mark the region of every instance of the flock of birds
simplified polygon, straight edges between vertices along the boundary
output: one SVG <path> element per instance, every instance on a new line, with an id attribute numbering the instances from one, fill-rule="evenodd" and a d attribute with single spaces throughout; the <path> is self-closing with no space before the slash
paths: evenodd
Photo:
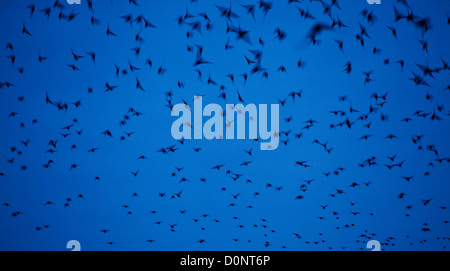
<path id="1" fill-rule="evenodd" d="M 48 238 L 64 224 L 64 215 L 77 205 L 88 226 L 83 230 L 101 236 L 91 242 L 96 249 L 130 249 L 127 245 L 111 236 L 122 224 L 92 226 L 86 213 L 103 208 L 98 190 L 114 187 L 115 195 L 123 203 L 106 206 L 108 212 L 124 221 L 134 216 L 144 216 L 151 221 L 152 230 L 132 233 L 149 236 L 141 240 L 150 249 L 220 249 L 287 250 L 310 249 L 329 250 L 366 249 L 365 244 L 372 239 L 380 240 L 382 249 L 446 249 L 450 240 L 447 188 L 450 165 L 448 117 L 450 113 L 447 108 L 450 96 L 448 52 L 436 50 L 429 42 L 430 35 L 441 36 L 442 50 L 447 50 L 450 16 L 437 13 L 430 17 L 423 15 L 407 0 L 381 1 L 389 14 L 377 14 L 377 6 L 363 4 L 364 8 L 355 12 L 352 7 L 354 1 L 334 0 L 306 0 L 178 1 L 163 15 L 170 18 L 171 26 L 165 26 L 152 17 L 148 5 L 160 5 L 137 0 L 105 1 L 82 0 L 82 5 L 68 5 L 64 0 L 16 2 L 21 25 L 8 25 L 1 40 L 5 45 L 0 77 L 1 123 L 5 130 L 1 144 L 0 191 L 2 239 L 47 233 Z M 357 92 L 367 98 L 357 99 L 343 87 L 329 92 L 330 101 L 323 105 L 314 103 L 308 115 L 298 113 L 297 108 L 308 106 L 314 90 L 303 85 L 306 79 L 290 85 L 291 90 L 273 90 L 276 99 L 264 101 L 280 104 L 280 146 L 276 151 L 260 152 L 258 141 L 228 142 L 226 147 L 215 141 L 175 140 L 169 136 L 170 128 L 162 129 L 147 119 L 153 114 L 164 122 L 163 127 L 170 127 L 170 110 L 177 102 L 191 106 L 194 93 L 221 103 L 251 103 L 261 90 L 254 89 L 271 81 L 283 88 L 283 82 L 299 76 L 317 63 L 305 51 L 322 48 L 349 60 L 333 68 L 340 79 L 360 82 Z M 96 46 L 99 50 L 78 49 L 72 44 L 56 48 L 36 41 L 49 25 L 76 26 L 66 31 L 79 39 L 92 34 L 108 41 L 121 42 L 120 54 L 114 55 L 108 43 Z M 417 60 L 385 54 L 384 45 L 404 40 L 406 29 L 416 34 L 416 43 L 407 46 L 421 50 Z M 374 83 L 383 81 L 379 70 L 362 68 L 363 54 L 404 76 L 384 80 L 382 90 L 369 89 Z M 150 52 L 147 47 L 162 41 L 164 33 L 154 34 L 163 27 L 174 43 L 186 46 L 182 52 Z M 40 203 L 39 197 L 26 198 L 20 191 L 45 180 L 59 180 L 52 185 L 56 192 L 37 187 L 35 192 L 44 198 L 59 192 L 65 199 L 48 198 Z M 66 88 L 78 89 L 75 94 L 33 76 L 40 68 L 53 75 L 55 82 L 67 74 Z M 275 10 L 281 10 L 281 16 L 273 21 L 293 20 L 302 35 L 268 23 Z M 186 55 L 190 62 L 177 61 L 184 73 L 176 73 L 177 67 L 157 59 L 163 54 Z M 292 62 L 268 67 L 269 57 L 277 47 L 283 48 L 275 53 L 283 55 Z M 393 81 L 397 81 L 421 100 L 400 99 Z M 139 187 L 129 182 L 162 183 L 159 190 L 144 188 L 127 195 L 127 189 Z M 388 203 L 384 206 L 365 205 L 364 200 L 375 195 Z M 208 36 L 220 35 L 221 49 L 208 47 Z M 149 135 L 155 133 L 167 136 L 166 140 L 145 140 L 140 134 Z M 402 214 L 386 223 L 382 213 L 392 211 Z M 175 233 L 184 245 L 166 243 Z M 408 102 L 422 107 L 408 113 Z M 146 102 L 148 107 L 138 110 L 133 103 Z M 350 57 L 349 48 L 360 53 L 359 59 Z M 290 39 L 303 45 L 283 47 Z M 83 182 L 73 191 L 67 182 Z M 36 110 L 42 108 L 50 112 L 42 118 Z M 16 248 L 0 241 L 0 249 Z M 215 58 L 210 51 L 222 51 L 221 56 Z M 93 33 L 75 32 L 78 26 Z M 224 73 L 221 63 L 231 64 Z M 105 16 L 105 5 L 113 11 Z M 381 32 L 389 38 L 376 39 Z M 264 34 L 258 23 L 272 35 Z M 198 93 L 198 86 L 209 90 Z M 173 206 L 176 212 L 170 211 L 165 205 Z M 388 145 L 378 142 L 401 142 Z M 119 182 L 122 176 L 131 181 Z M 324 75 L 317 83 L 328 80 Z M 89 45 L 91 36 L 83 40 Z M 332 60 L 324 66 L 334 66 Z M 40 249 L 39 243 L 30 249 Z"/>

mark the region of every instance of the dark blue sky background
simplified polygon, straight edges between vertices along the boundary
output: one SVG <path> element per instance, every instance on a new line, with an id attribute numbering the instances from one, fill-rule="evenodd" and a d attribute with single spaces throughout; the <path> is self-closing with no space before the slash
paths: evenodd
<path id="1" fill-rule="evenodd" d="M 340 18 L 347 28 L 335 27 L 318 35 L 319 45 L 310 44 L 307 34 L 315 23 L 331 24 L 331 18 L 323 12 L 329 1 L 304 1 L 290 4 L 286 1 L 274 1 L 266 16 L 256 1 L 231 1 L 231 9 L 240 17 L 227 20 L 215 5 L 230 8 L 230 1 L 138 1 L 138 7 L 124 0 L 94 1 L 92 13 L 85 0 L 82 4 L 71 6 L 60 0 L 63 15 L 78 14 L 73 20 L 59 19 L 60 8 L 53 7 L 54 1 L 5 1 L 1 2 L 0 33 L 2 49 L 0 82 L 14 84 L 0 88 L 0 125 L 2 129 L 0 155 L 0 246 L 0 250 L 64 250 L 68 240 L 79 240 L 82 250 L 363 250 L 369 238 L 381 241 L 384 250 L 447 250 L 450 235 L 448 210 L 449 204 L 449 163 L 435 160 L 450 157 L 450 129 L 448 117 L 450 106 L 449 71 L 443 68 L 442 59 L 449 62 L 450 28 L 448 21 L 449 1 L 408 1 L 409 7 L 395 1 L 382 0 L 382 5 L 368 5 L 366 1 L 339 1 L 340 8 L 331 6 L 332 19 Z M 286 99 L 286 104 L 280 107 L 280 130 L 290 133 L 275 151 L 259 151 L 259 142 L 248 140 L 186 140 L 182 145 L 171 137 L 170 128 L 175 118 L 170 116 L 166 94 L 173 92 L 172 105 L 186 100 L 192 107 L 194 95 L 203 95 L 203 103 L 238 103 L 237 90 L 246 103 L 271 104 Z M 254 59 L 250 50 L 262 51 L 261 66 L 267 69 L 268 79 L 260 73 L 252 74 L 244 56 Z M 227 24 L 248 30 L 252 45 L 236 38 L 235 32 L 226 33 Z M 146 28 L 136 22 L 127 24 L 121 16 L 129 14 L 134 18 L 142 15 L 157 28 Z M 196 45 L 203 45 L 203 57 L 212 63 L 195 66 Z M 395 21 L 393 5 L 403 14 L 414 12 L 414 22 L 403 19 Z M 424 35 L 416 24 L 422 18 L 430 18 L 432 27 Z M 46 92 L 54 103 L 69 104 L 67 112 L 45 102 Z M 355 38 L 361 31 L 360 24 L 367 29 L 364 48 Z M 414 85 L 412 72 L 422 77 L 430 86 Z M 276 40 L 274 32 L 277 27 L 288 33 L 284 41 Z M 377 19 L 371 24 L 360 14 L 364 8 Z M 297 7 L 310 12 L 316 19 L 302 19 Z M 255 19 L 240 5 L 255 4 Z M 375 156 L 374 166 L 360 168 L 359 163 Z M 416 64 L 440 70 L 427 76 Z M 347 119 L 354 123 L 351 127 L 329 128 Z M 187 11 L 194 16 L 179 25 L 177 19 Z M 176 144 L 177 151 L 166 154 L 156 151 Z M 387 94 L 383 107 L 371 96 Z M 371 106 L 376 109 L 364 122 L 357 119 L 368 112 Z M 301 90 L 303 97 L 292 100 L 288 93 Z M 128 74 L 116 76 L 114 65 L 127 70 Z M 364 85 L 364 72 L 373 71 L 370 83 Z M 321 145 L 312 143 L 315 139 L 333 149 L 329 155 Z M 209 31 L 201 14 L 206 12 L 212 26 Z M 201 33 L 192 29 L 191 22 L 201 22 Z M 349 76 L 344 72 L 345 64 L 350 61 L 353 69 Z M 111 92 L 104 92 L 106 83 L 119 86 Z M 418 109 L 430 114 L 424 117 L 412 116 Z M 309 168 L 295 165 L 295 161 L 308 161 Z M 423 50 L 419 40 L 428 41 L 428 53 Z M 403 166 L 390 170 L 385 166 L 402 162 Z M 36 4 L 36 10 L 31 17 L 27 5 Z M 220 98 L 222 84 L 226 89 L 226 101 Z M 344 50 L 340 51 L 335 39 L 344 41 Z M 303 129 L 311 119 L 317 121 L 312 128 Z M 90 23 L 91 15 L 101 21 L 97 26 Z M 96 52 L 95 64 L 85 52 Z M 346 116 L 334 116 L 332 110 L 342 110 Z M 136 77 L 146 91 L 136 90 Z M 396 28 L 398 39 L 394 37 L 387 26 Z M 130 118 L 124 126 L 119 124 L 126 114 Z M 134 39 L 137 33 L 145 40 L 141 44 Z M 116 37 L 105 35 L 108 25 Z M 56 149 L 48 145 L 49 140 L 57 140 Z M 51 7 L 49 19 L 41 10 Z M 307 63 L 301 69 L 296 65 L 300 59 Z M 424 135 L 415 145 L 411 137 Z M 75 64 L 81 71 L 74 71 L 66 65 Z M 131 108 L 144 114 L 132 117 Z M 76 62 L 71 52 L 84 56 Z M 337 176 L 332 173 L 341 166 L 344 170 Z M 182 189 L 181 198 L 169 198 Z M 214 165 L 225 165 L 219 171 L 211 169 Z M 23 24 L 32 35 L 22 34 Z M 431 120 L 434 111 L 442 120 Z M 130 49 L 140 47 L 139 57 Z M 55 162 L 48 168 L 43 167 L 50 159 Z M 157 73 L 160 66 L 167 70 L 162 75 Z M 234 48 L 225 51 L 227 40 Z M 208 84 L 209 75 L 218 85 Z M 231 73 L 235 78 L 234 84 L 226 75 Z M 244 73 L 249 76 L 245 83 L 240 75 Z M 129 71 L 129 63 L 140 70 Z M 38 62 L 39 54 L 49 59 Z M 381 121 L 381 115 L 388 115 L 388 121 Z M 433 145 L 438 154 L 426 149 Z M 404 60 L 404 68 L 399 67 L 398 60 Z M 108 129 L 113 137 L 101 134 Z M 77 108 L 73 105 L 78 99 L 82 104 Z M 233 173 L 242 174 L 235 182 Z M 282 65 L 288 72 L 276 71 Z M 385 139 L 391 133 L 398 139 Z M 373 135 L 367 140 L 359 139 L 365 135 Z M 92 148 L 99 148 L 95 153 L 86 152 Z M 149 58 L 154 66 L 144 65 Z M 239 166 L 246 161 L 253 161 L 247 166 Z M 406 193 L 404 199 L 397 198 L 400 193 Z M 73 123 L 71 130 L 61 129 Z M 397 155 L 393 163 L 387 157 Z M 374 47 L 382 51 L 378 54 L 373 53 Z M 178 183 L 184 176 L 189 182 Z M 195 69 L 202 71 L 200 80 Z M 49 149 L 57 150 L 52 154 L 45 152 Z M 401 177 L 412 177 L 409 183 Z M 251 149 L 251 157 L 243 151 Z M 299 140 L 294 136 L 303 133 Z M 413 121 L 402 122 L 407 117 Z"/>

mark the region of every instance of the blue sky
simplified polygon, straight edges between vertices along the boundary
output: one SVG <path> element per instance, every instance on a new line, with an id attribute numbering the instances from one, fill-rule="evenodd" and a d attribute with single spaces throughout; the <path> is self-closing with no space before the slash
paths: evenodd
<path id="1" fill-rule="evenodd" d="M 48 19 L 41 10 L 53 5 L 54 1 L 3 1 L 0 15 L 2 48 L 0 82 L 11 82 L 14 86 L 0 88 L 0 123 L 4 130 L 0 147 L 0 203 L 9 205 L 0 206 L 0 250 L 64 250 L 68 240 L 78 240 L 84 250 L 366 250 L 367 235 L 381 242 L 384 250 L 447 250 L 449 225 L 442 222 L 449 220 L 448 207 L 449 163 L 434 160 L 450 157 L 448 112 L 450 100 L 448 69 L 423 78 L 430 86 L 415 86 L 412 73 L 424 75 L 416 64 L 437 68 L 442 66 L 442 59 L 449 61 L 449 28 L 447 16 L 450 7 L 447 1 L 408 1 L 410 8 L 399 2 L 383 0 L 381 5 L 368 5 L 366 1 L 339 1 L 340 8 L 331 6 L 332 18 L 339 17 L 348 28 L 335 28 L 318 35 L 319 45 L 311 45 L 306 36 L 315 23 L 331 24 L 330 16 L 323 13 L 324 5 L 317 1 L 290 4 L 286 1 L 274 1 L 266 16 L 255 1 L 231 1 L 231 9 L 240 17 L 229 20 L 221 15 L 217 6 L 230 8 L 230 1 L 138 1 L 138 7 L 126 1 L 94 1 L 92 13 L 84 0 L 81 4 L 72 6 L 60 0 L 63 14 L 79 14 L 71 21 L 57 18 L 61 9 L 53 7 Z M 166 94 L 173 92 L 172 104 L 188 102 L 192 108 L 194 95 L 203 95 L 203 103 L 238 103 L 237 90 L 246 103 L 274 104 L 286 98 L 286 104 L 280 107 L 280 130 L 290 133 L 275 151 L 259 151 L 259 142 L 248 140 L 186 140 L 182 145 L 171 137 L 170 128 L 176 118 L 171 117 Z M 413 11 L 417 19 L 430 18 L 432 28 L 424 34 L 405 18 L 395 23 L 393 5 L 403 14 Z M 262 51 L 261 66 L 267 69 L 268 79 L 260 73 L 252 74 L 244 56 L 252 60 L 251 50 Z M 187 52 L 187 46 L 203 45 L 203 57 L 212 63 L 193 66 L 196 52 Z M 121 17 L 129 14 L 134 18 L 142 15 L 157 28 L 145 28 L 137 23 L 126 23 Z M 236 39 L 235 32 L 226 33 L 227 24 L 249 31 L 250 43 Z M 53 102 L 69 103 L 67 112 L 45 103 L 46 92 Z M 354 38 L 360 32 L 360 23 L 369 34 L 364 47 Z M 363 9 L 373 13 L 378 19 L 371 24 L 360 14 Z M 180 26 L 176 19 L 187 11 L 194 16 Z M 287 32 L 286 40 L 276 40 L 274 32 L 277 27 Z M 372 106 L 378 109 L 364 121 L 356 120 Z M 311 12 L 316 19 L 302 19 L 297 7 Z M 374 156 L 377 165 L 362 168 L 357 165 Z M 350 128 L 329 126 L 347 120 L 357 122 Z M 241 5 L 257 5 L 254 19 Z M 165 154 L 156 151 L 176 144 L 176 152 Z M 383 107 L 371 96 L 387 94 Z M 190 29 L 192 21 L 202 23 L 201 33 Z M 207 13 L 212 29 L 207 30 L 201 13 Z M 288 93 L 301 90 L 303 97 L 292 100 Z M 364 72 L 373 71 L 370 83 L 364 85 Z M 323 174 L 341 167 L 345 169 L 337 176 Z M 349 76 L 343 70 L 349 60 L 354 68 Z M 111 92 L 104 92 L 105 82 L 118 87 Z M 129 74 L 115 76 L 115 64 Z M 418 109 L 431 114 L 424 118 L 413 115 Z M 390 170 L 384 165 L 402 162 L 403 166 Z M 295 161 L 308 161 L 309 168 L 295 166 Z M 234 182 L 227 170 L 243 175 Z M 219 98 L 221 85 L 226 88 L 226 100 Z M 333 149 L 329 155 L 314 139 Z M 419 40 L 428 41 L 428 54 L 423 50 Z M 303 129 L 310 119 L 318 122 L 309 129 Z M 27 5 L 36 4 L 36 10 L 31 17 Z M 91 15 L 100 20 L 99 26 L 90 24 Z M 419 144 L 413 144 L 411 137 L 423 135 Z M 397 40 L 386 26 L 395 27 L 398 34 Z M 332 115 L 333 110 L 345 111 L 345 117 Z M 340 51 L 335 39 L 344 41 L 344 50 Z M 85 52 L 96 52 L 95 64 Z M 434 111 L 441 117 L 440 121 L 429 119 Z M 136 77 L 146 91 L 136 90 Z M 108 26 L 118 37 L 105 35 Z M 119 124 L 126 114 L 130 118 L 124 126 Z M 432 145 L 438 150 L 438 156 L 426 148 Z M 33 36 L 22 34 L 23 24 Z M 48 145 L 49 140 L 57 140 L 57 148 Z M 142 51 L 137 57 L 131 49 L 136 47 Z M 130 108 L 144 114 L 133 117 Z M 144 40 L 141 44 L 134 39 L 138 33 Z M 76 62 L 71 52 L 84 57 Z M 106 129 L 113 133 L 111 138 L 102 134 Z M 81 71 L 73 71 L 67 65 L 76 65 Z M 241 76 L 244 72 L 250 75 L 245 83 Z M 48 168 L 43 167 L 50 159 L 55 162 Z M 182 190 L 181 198 L 169 198 Z M 276 70 L 281 66 L 286 67 L 286 74 Z M 300 59 L 306 63 L 301 69 L 297 65 Z M 246 161 L 253 161 L 248 167 L 239 165 Z M 207 84 L 210 76 L 218 85 Z M 226 75 L 231 73 L 235 78 L 234 84 Z M 406 63 L 402 70 L 398 63 L 400 59 Z M 158 74 L 159 67 L 167 69 L 162 75 Z M 39 63 L 38 55 L 49 58 Z M 381 121 L 381 115 L 388 115 L 388 121 Z M 401 178 L 414 176 L 410 183 Z M 401 192 L 406 194 L 404 199 L 396 198 Z M 130 64 L 140 69 L 130 72 Z M 8 55 L 16 57 L 13 66 Z M 147 59 L 152 61 L 152 68 L 145 64 Z M 398 139 L 385 139 L 391 133 Z M 365 135 L 373 135 L 367 140 L 359 139 Z M 87 151 L 92 148 L 99 148 L 94 154 Z M 290 124 L 283 120 L 290 117 L 294 120 Z M 379 54 L 372 53 L 375 47 L 381 50 Z M 49 149 L 55 149 L 55 154 L 45 153 Z M 13 44 L 13 50 L 6 48 L 7 43 Z M 61 129 L 73 123 L 71 130 Z M 178 183 L 184 176 L 189 182 Z M 251 157 L 243 151 L 252 149 Z M 346 193 L 336 195 L 336 188 Z M 210 168 L 225 165 L 218 171 Z M 227 42 L 234 48 L 225 50 Z M 401 122 L 408 116 L 412 122 Z M 432 199 L 426 206 L 421 201 Z M 82 101 L 77 109 L 73 103 Z M 17 117 L 7 117 L 17 111 Z M 13 217 L 12 212 L 24 213 Z M 203 74 L 199 80 L 197 69 Z"/>

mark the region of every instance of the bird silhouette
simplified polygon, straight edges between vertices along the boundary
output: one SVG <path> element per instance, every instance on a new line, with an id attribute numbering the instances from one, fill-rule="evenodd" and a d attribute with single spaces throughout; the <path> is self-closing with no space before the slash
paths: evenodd
<path id="1" fill-rule="evenodd" d="M 176 240 L 168 249 L 179 250 L 366 250 L 369 240 L 378 240 L 382 250 L 448 250 L 448 177 L 450 163 L 448 117 L 450 87 L 448 58 L 449 4 L 443 0 L 433 3 L 389 0 L 374 6 L 349 0 L 227 1 L 217 2 L 192 0 L 185 3 L 140 1 L 91 1 L 70 7 L 63 0 L 48 2 L 14 1 L 1 11 L 8 21 L 2 34 L 4 46 L 0 86 L 2 125 L 0 176 L 0 216 L 5 227 L 0 235 L 2 250 L 60 248 L 61 231 L 80 237 L 82 248 L 92 250 L 167 250 L 167 241 Z M 215 132 L 225 132 L 215 140 L 170 137 L 172 114 L 181 106 L 192 118 L 181 126 L 193 133 L 206 131 L 205 122 L 209 120 L 202 110 L 208 104 L 216 104 L 225 109 L 209 117 L 223 120 L 223 127 L 214 127 Z M 266 140 L 261 133 L 263 119 L 271 129 L 272 104 L 279 105 L 279 129 L 269 132 L 280 144 L 275 150 L 261 150 L 258 145 Z M 257 123 L 259 138 L 227 141 L 225 129 L 243 121 L 248 125 Z M 237 109 L 237 120 L 228 120 L 228 104 L 257 105 L 256 117 Z M 267 105 L 267 119 L 261 113 L 262 105 Z M 82 236 L 94 237 L 83 246 Z M 194 106 L 202 96 L 202 109 Z M 37 242 L 44 236 L 47 243 Z"/>

